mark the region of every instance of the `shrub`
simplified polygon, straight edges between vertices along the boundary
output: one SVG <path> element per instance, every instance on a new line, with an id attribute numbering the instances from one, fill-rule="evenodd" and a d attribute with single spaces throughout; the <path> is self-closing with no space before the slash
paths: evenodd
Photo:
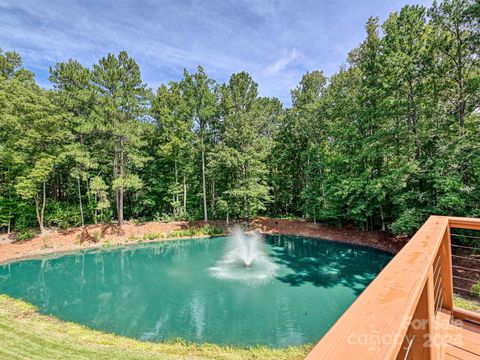
<path id="1" fill-rule="evenodd" d="M 224 234 L 224 230 L 220 228 L 214 227 L 211 226 L 207 224 L 200 228 L 193 228 L 176 230 L 172 231 L 167 234 L 167 237 L 173 238 L 180 237 L 186 237 L 199 236 L 206 235 L 211 236 Z"/>
<path id="2" fill-rule="evenodd" d="M 203 234 L 208 235 L 221 235 L 225 233 L 223 229 L 222 228 L 214 227 L 210 226 L 212 225 L 207 224 L 202 228 Z"/>
<path id="3" fill-rule="evenodd" d="M 480 282 L 478 282 L 472 286 L 470 290 L 471 290 L 471 294 L 472 296 L 480 299 Z"/>
<path id="4" fill-rule="evenodd" d="M 143 236 L 143 240 L 155 240 L 160 238 L 161 236 L 161 234 L 159 233 L 145 233 Z"/>
<path id="5" fill-rule="evenodd" d="M 54 202 L 49 205 L 45 214 L 45 222 L 46 226 L 57 226 L 62 229 L 66 229 L 70 227 L 75 227 L 81 225 L 81 217 L 79 209 L 77 205 L 60 204 L 59 202 Z"/>
<path id="6" fill-rule="evenodd" d="M 391 224 L 390 228 L 392 232 L 396 235 L 409 235 L 415 233 L 420 227 L 424 221 L 425 217 L 420 211 L 413 209 L 408 209 L 401 214 L 396 221 Z"/>
<path id="7" fill-rule="evenodd" d="M 28 240 L 34 237 L 34 234 L 32 230 L 24 230 L 20 232 L 19 233 L 17 236 L 17 240 L 20 241 Z"/>

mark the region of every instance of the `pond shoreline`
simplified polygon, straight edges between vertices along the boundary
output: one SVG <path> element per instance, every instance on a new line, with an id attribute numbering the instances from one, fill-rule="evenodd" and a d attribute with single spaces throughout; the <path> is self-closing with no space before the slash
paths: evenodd
<path id="1" fill-rule="evenodd" d="M 139 224 L 128 222 L 120 229 L 113 224 L 90 225 L 83 228 L 74 228 L 66 230 L 54 229 L 47 230 L 45 234 L 37 236 L 33 239 L 0 244 L 0 264 L 47 255 L 61 255 L 83 250 L 107 248 L 134 244 L 195 238 L 209 237 L 210 235 L 170 236 L 176 232 L 200 229 L 207 224 L 203 221 L 189 222 L 182 222 L 150 222 Z M 384 232 L 366 232 L 351 228 L 336 228 L 328 225 L 311 223 L 299 220 L 279 219 L 259 217 L 247 223 L 242 221 L 241 225 L 252 231 L 256 231 L 263 234 L 277 234 L 309 237 L 347 243 L 369 247 L 395 254 L 404 246 L 409 238 L 395 238 Z M 226 233 L 234 223 L 227 225 L 225 221 L 208 221 L 208 225 L 221 229 Z"/>

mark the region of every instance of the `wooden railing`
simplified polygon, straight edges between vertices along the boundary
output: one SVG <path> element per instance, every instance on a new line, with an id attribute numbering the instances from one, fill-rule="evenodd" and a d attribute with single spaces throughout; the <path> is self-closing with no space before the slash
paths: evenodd
<path id="1" fill-rule="evenodd" d="M 309 353 L 305 360 L 322 359 L 376 359 L 380 360 L 393 359 L 444 359 L 448 328 L 452 316 L 479 322 L 480 316 L 475 313 L 454 308 L 453 303 L 453 291 L 451 241 L 450 230 L 454 228 L 480 230 L 480 219 L 431 216 L 399 253 L 391 261 Z"/>

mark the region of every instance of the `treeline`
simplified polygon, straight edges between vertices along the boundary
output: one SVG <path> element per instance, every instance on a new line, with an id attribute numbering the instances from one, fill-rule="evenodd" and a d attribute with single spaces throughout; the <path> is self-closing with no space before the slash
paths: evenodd
<path id="1" fill-rule="evenodd" d="M 43 231 L 44 226 L 73 226 L 116 220 L 120 226 L 125 219 L 140 220 L 247 218 L 259 215 L 303 217 L 311 221 L 325 221 L 337 224 L 353 223 L 364 229 L 381 229 L 399 233 L 412 233 L 431 214 L 448 214 L 462 216 L 480 216 L 480 74 L 479 57 L 480 35 L 480 4 L 473 0 L 446 0 L 431 7 L 407 6 L 394 13 L 380 26 L 377 18 L 370 18 L 366 26 L 366 39 L 348 55 L 348 64 L 328 80 L 321 71 L 308 72 L 292 92 L 292 106 L 285 110 L 278 99 L 259 97 L 257 85 L 247 72 L 235 73 L 225 85 L 217 83 L 199 66 L 195 73 L 185 71 L 182 80 L 162 85 L 154 92 L 142 81 L 139 65 L 125 52 L 116 55 L 109 54 L 88 69 L 73 59 L 50 68 L 51 91 L 39 88 L 32 73 L 23 68 L 20 56 L 13 52 L 0 52 L 0 225 L 5 230 L 21 230 L 37 225 Z"/>

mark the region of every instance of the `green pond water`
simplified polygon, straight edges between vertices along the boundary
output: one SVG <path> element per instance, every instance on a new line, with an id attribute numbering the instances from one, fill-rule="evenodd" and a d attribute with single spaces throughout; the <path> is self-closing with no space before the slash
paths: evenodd
<path id="1" fill-rule="evenodd" d="M 33 303 L 43 314 L 51 314 L 61 319 L 80 323 L 96 329 L 148 341 L 161 341 L 179 338 L 198 343 L 211 343 L 247 346 L 260 344 L 275 347 L 284 347 L 317 341 L 322 336 L 391 259 L 391 255 L 376 250 L 329 241 L 287 236 L 266 236 L 265 240 L 267 252 L 275 265 L 275 275 L 263 281 L 221 278 L 212 270 L 224 254 L 227 238 L 194 239 L 136 245 L 108 250 L 89 251 L 53 258 L 27 260 L 0 266 L 0 292 Z M 252 270 L 237 268 L 239 272 Z"/>

